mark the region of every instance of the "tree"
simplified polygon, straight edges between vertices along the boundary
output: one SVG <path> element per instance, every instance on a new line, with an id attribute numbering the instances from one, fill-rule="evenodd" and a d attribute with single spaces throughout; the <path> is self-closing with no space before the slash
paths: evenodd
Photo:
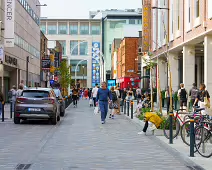
<path id="1" fill-rule="evenodd" d="M 67 61 L 65 60 L 64 59 L 61 63 L 59 69 L 58 67 L 59 75 L 59 81 L 62 88 L 62 95 L 64 96 L 68 95 L 67 92 L 67 90 L 71 82 L 71 76 L 70 72 L 71 66 L 67 66 Z"/>

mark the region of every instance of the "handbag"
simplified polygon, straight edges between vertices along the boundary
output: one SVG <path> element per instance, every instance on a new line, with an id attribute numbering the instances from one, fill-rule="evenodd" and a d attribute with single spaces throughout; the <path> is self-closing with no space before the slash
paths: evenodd
<path id="1" fill-rule="evenodd" d="M 210 108 L 210 103 L 207 97 L 204 97 L 204 105 L 208 108 Z"/>
<path id="2" fill-rule="evenodd" d="M 96 107 L 94 109 L 94 113 L 96 116 L 99 112 L 99 109 L 100 108 Z"/>

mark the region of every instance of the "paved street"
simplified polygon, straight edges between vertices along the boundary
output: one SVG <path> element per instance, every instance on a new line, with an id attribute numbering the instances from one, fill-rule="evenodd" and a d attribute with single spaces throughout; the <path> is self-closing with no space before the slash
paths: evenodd
<path id="1" fill-rule="evenodd" d="M 25 122 L 20 125 L 15 125 L 9 121 L 0 124 L 0 170 L 12 170 L 19 164 L 32 164 L 29 169 L 34 170 L 70 170 L 74 169 L 85 170 L 91 169 L 98 170 L 133 170 L 131 169 L 138 170 L 144 169 L 153 170 L 189 170 L 189 169 L 182 160 L 177 157 L 175 157 L 166 149 L 155 142 L 154 137 L 142 136 L 137 135 L 138 127 L 123 115 L 117 116 L 115 120 L 108 120 L 106 124 L 101 125 L 99 115 L 93 115 L 93 109 L 88 106 L 88 101 L 80 101 L 78 108 L 73 108 L 71 105 L 66 111 L 66 115 L 57 126 L 50 125 L 45 121 L 39 121 Z"/>

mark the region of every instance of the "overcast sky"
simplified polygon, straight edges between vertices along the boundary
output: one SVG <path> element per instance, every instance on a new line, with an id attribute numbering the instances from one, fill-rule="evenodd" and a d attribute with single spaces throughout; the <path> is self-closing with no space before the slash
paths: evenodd
<path id="1" fill-rule="evenodd" d="M 41 5 L 42 4 L 47 4 L 47 7 L 41 7 L 41 16 L 43 17 L 68 18 L 75 18 L 79 19 L 84 18 L 88 18 L 89 16 L 89 11 L 93 10 L 104 9 L 126 9 L 141 8 L 141 1 L 143 0 L 40 0 Z"/>

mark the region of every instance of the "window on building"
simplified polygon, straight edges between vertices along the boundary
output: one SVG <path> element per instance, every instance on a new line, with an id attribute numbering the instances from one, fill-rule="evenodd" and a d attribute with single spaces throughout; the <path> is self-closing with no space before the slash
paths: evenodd
<path id="1" fill-rule="evenodd" d="M 59 22 L 58 29 L 58 34 L 67 34 L 67 24 L 66 23 L 62 23 L 60 24 Z"/>
<path id="2" fill-rule="evenodd" d="M 135 19 L 129 19 L 129 24 L 135 24 Z"/>
<path id="3" fill-rule="evenodd" d="M 142 24 L 142 20 L 140 18 L 138 21 L 138 24 Z"/>
<path id="4" fill-rule="evenodd" d="M 190 24 L 191 20 L 191 0 L 188 0 L 188 21 Z"/>
<path id="5" fill-rule="evenodd" d="M 78 23 L 70 23 L 70 34 L 73 35 L 78 35 Z"/>
<path id="6" fill-rule="evenodd" d="M 80 43 L 80 55 L 88 55 L 88 43 L 87 42 L 84 42 Z"/>
<path id="7" fill-rule="evenodd" d="M 46 34 L 46 25 L 42 24 L 40 26 L 41 31 L 45 34 Z"/>
<path id="8" fill-rule="evenodd" d="M 57 34 L 57 26 L 55 25 L 48 25 L 48 34 Z"/>
<path id="9" fill-rule="evenodd" d="M 208 0 L 208 5 L 207 6 L 208 10 L 207 8 L 208 14 L 208 18 L 211 19 L 212 17 L 212 10 L 210 8 L 212 5 L 212 1 L 210 0 Z"/>
<path id="10" fill-rule="evenodd" d="M 70 41 L 70 55 L 78 55 L 78 41 L 77 40 L 74 40 Z"/>
<path id="11" fill-rule="evenodd" d="M 89 35 L 89 24 L 87 23 L 80 23 L 80 34 L 83 35 Z"/>
<path id="12" fill-rule="evenodd" d="M 119 25 L 121 24 L 125 24 L 126 22 L 126 20 L 120 20 L 118 21 L 110 21 L 110 28 L 115 28 Z"/>
<path id="13" fill-rule="evenodd" d="M 180 0 L 177 0 L 177 30 L 180 30 Z"/>
<path id="14" fill-rule="evenodd" d="M 62 55 L 66 55 L 66 41 L 65 40 L 63 41 L 59 41 L 62 47 Z"/>
<path id="15" fill-rule="evenodd" d="M 198 18 L 200 13 L 198 12 L 200 12 L 199 9 L 199 0 L 195 0 L 196 2 L 196 6 L 195 4 L 196 8 L 196 18 Z"/>
<path id="16" fill-rule="evenodd" d="M 100 23 L 91 23 L 91 34 L 94 35 L 100 35 Z"/>

